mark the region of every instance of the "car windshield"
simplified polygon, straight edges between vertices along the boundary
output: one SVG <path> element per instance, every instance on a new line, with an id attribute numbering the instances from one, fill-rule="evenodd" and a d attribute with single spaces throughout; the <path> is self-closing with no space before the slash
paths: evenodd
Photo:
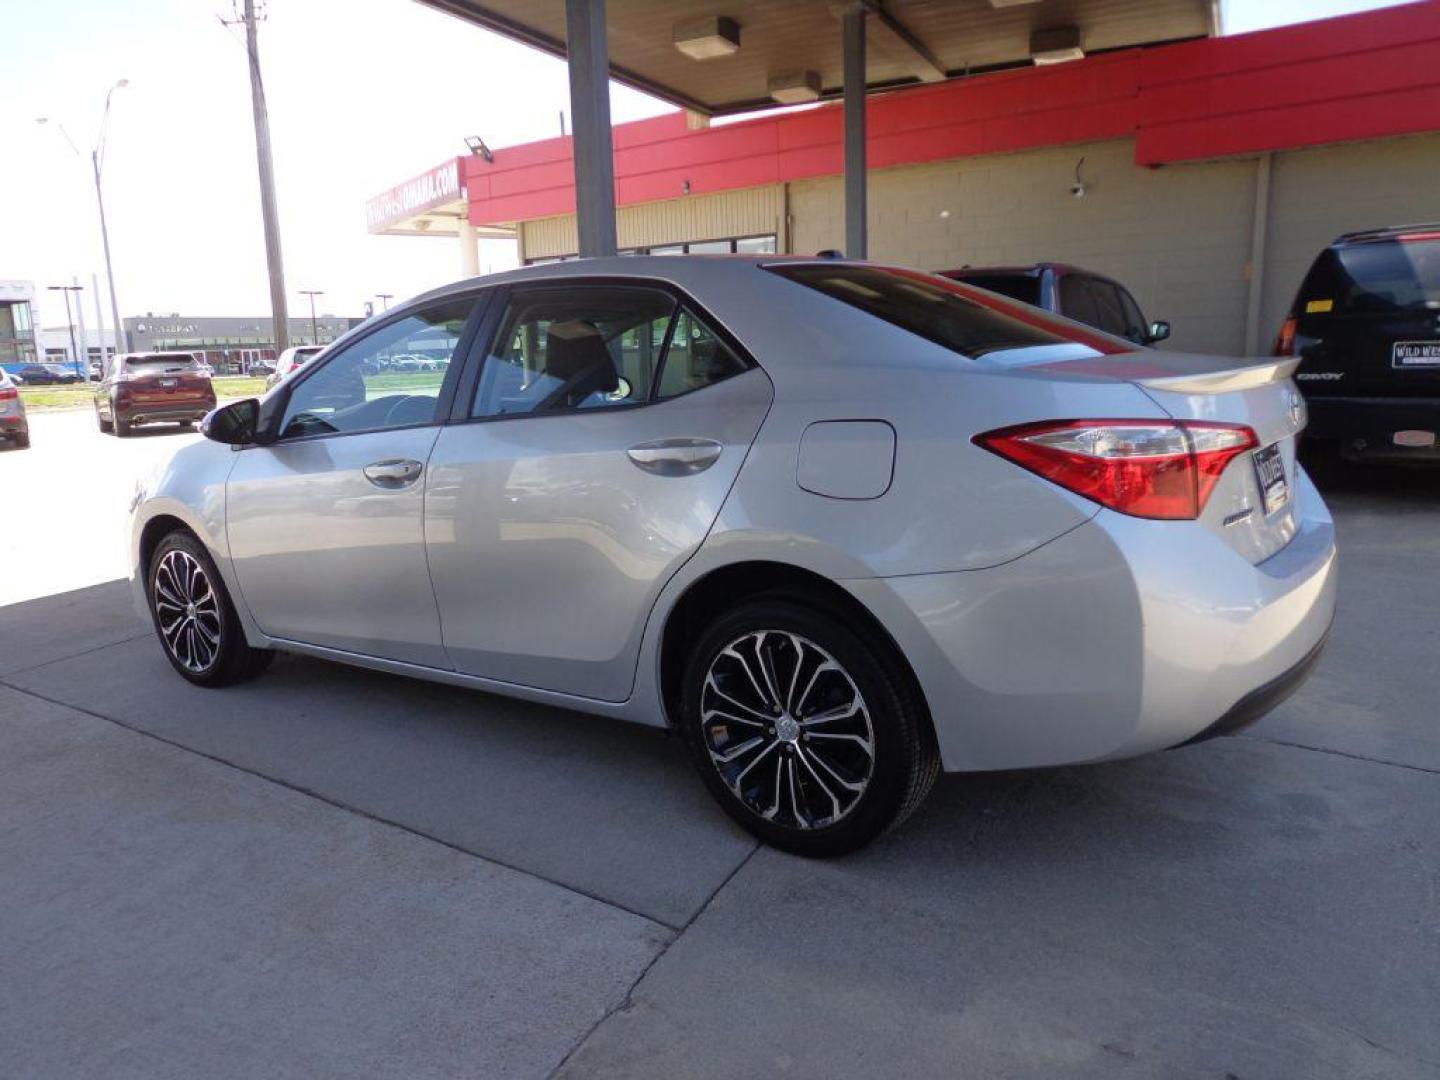
<path id="1" fill-rule="evenodd" d="M 145 375 L 150 374 L 191 372 L 199 370 L 200 365 L 193 357 L 185 356 L 163 357 L 134 358 L 125 360 L 125 369 L 128 373 Z"/>
<path id="2" fill-rule="evenodd" d="M 1132 345 L 1028 308 L 1023 308 L 948 279 L 915 271 L 848 264 L 772 264 L 768 269 L 969 358 L 980 358 L 989 354 L 1047 346 L 1081 345 L 1107 355 L 1127 351 Z"/>
<path id="3" fill-rule="evenodd" d="M 1301 290 L 1301 311 L 1308 315 L 1332 313 L 1356 314 L 1375 313 L 1383 314 L 1440 307 L 1440 232 L 1423 232 L 1393 238 L 1342 245 L 1322 252 Z"/>
<path id="4" fill-rule="evenodd" d="M 963 270 L 948 273 L 943 276 L 961 281 L 967 284 L 988 290 L 1027 304 L 1038 306 L 1041 302 L 1040 291 L 1040 279 L 1037 275 L 1014 273 L 972 272 Z"/>

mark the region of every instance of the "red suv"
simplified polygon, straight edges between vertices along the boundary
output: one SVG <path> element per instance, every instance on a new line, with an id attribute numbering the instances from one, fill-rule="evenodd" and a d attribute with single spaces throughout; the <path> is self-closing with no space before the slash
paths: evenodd
<path id="1" fill-rule="evenodd" d="M 201 419 L 217 405 L 209 369 L 188 352 L 155 352 L 120 355 L 97 388 L 95 399 L 96 418 L 101 431 L 125 437 L 135 425 L 169 422 L 187 426 Z"/>

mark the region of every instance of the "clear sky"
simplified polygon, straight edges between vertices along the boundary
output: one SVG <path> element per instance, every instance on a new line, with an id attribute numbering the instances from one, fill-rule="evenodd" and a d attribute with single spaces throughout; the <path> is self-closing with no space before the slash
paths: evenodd
<path id="1" fill-rule="evenodd" d="M 114 93 L 105 170 L 105 188 L 121 313 L 254 314 L 269 312 L 243 29 L 220 24 L 231 15 L 230 0 L 0 0 L 0 34 L 6 58 L 0 81 L 0 278 L 31 279 L 41 288 L 80 276 L 89 324 L 94 325 L 89 275 L 103 270 L 88 162 L 77 160 L 53 124 L 58 119 L 86 154 L 95 140 L 106 89 L 123 76 L 131 85 Z M 377 292 L 403 297 L 460 276 L 454 240 L 367 235 L 364 200 L 464 149 L 462 139 L 473 132 L 495 148 L 559 134 L 559 112 L 569 104 L 563 63 L 450 18 L 410 0 L 270 0 L 261 33 L 291 312 L 309 311 L 296 289 L 323 289 L 322 311 L 353 316 Z M 1225 0 L 1225 23 L 1230 33 L 1383 5 L 1387 0 Z M 613 87 L 612 114 L 617 123 L 665 112 L 669 107 L 626 88 Z M 513 265 L 513 244 L 482 243 L 482 269 Z M 39 298 L 43 325 L 63 324 L 63 308 L 52 293 Z"/>

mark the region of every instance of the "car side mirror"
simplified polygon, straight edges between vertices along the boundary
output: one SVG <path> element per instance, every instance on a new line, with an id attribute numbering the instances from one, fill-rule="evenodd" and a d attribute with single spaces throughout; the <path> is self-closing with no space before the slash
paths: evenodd
<path id="1" fill-rule="evenodd" d="M 1146 344 L 1151 344 L 1168 339 L 1171 334 L 1171 327 L 1168 321 L 1154 321 L 1150 327 L 1146 342 Z"/>
<path id="2" fill-rule="evenodd" d="M 220 443 L 235 446 L 249 445 L 261 441 L 257 436 L 260 426 L 260 404 L 257 399 L 251 398 L 235 402 L 211 411 L 201 422 L 200 431 L 207 438 Z"/>

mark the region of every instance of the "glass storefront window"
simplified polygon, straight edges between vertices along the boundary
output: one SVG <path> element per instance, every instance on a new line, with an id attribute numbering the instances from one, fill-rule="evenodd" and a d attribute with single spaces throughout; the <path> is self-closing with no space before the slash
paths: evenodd
<path id="1" fill-rule="evenodd" d="M 740 238 L 735 241 L 735 248 L 737 253 L 748 254 L 774 254 L 776 250 L 776 239 L 774 235 Z"/>

